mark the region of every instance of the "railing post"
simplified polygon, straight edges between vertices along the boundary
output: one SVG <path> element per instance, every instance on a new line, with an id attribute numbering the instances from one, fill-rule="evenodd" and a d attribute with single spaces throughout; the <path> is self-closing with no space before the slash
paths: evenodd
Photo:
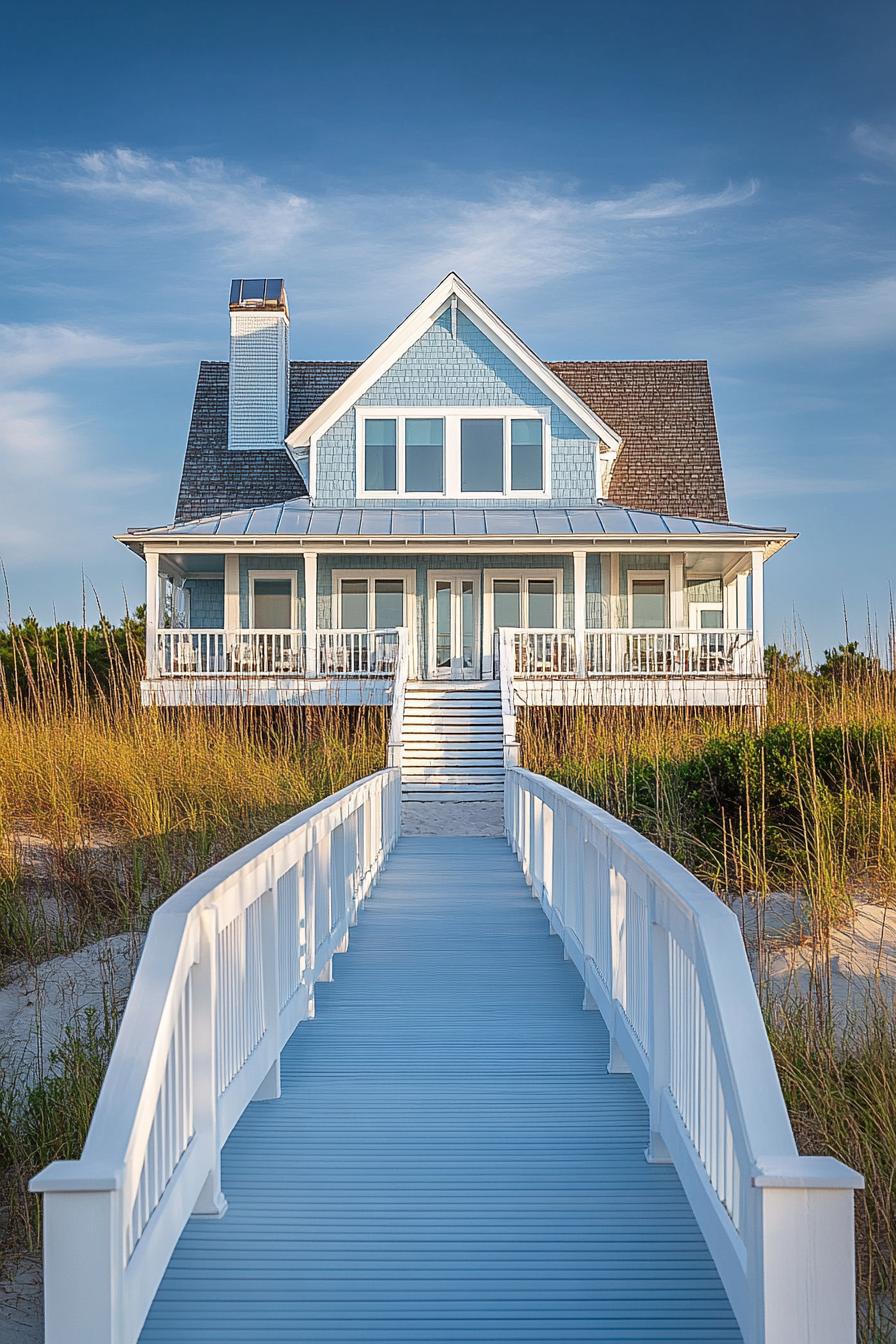
<path id="1" fill-rule="evenodd" d="M 74 1172 L 80 1163 L 56 1162 L 31 1183 L 30 1190 L 43 1193 L 44 1235 L 44 1344 L 121 1344 L 124 1329 L 122 1296 L 124 1261 L 123 1229 L 121 1223 L 121 1193 L 115 1181 L 98 1179 L 93 1186 L 82 1171 Z M 78 1186 L 66 1189 L 65 1170 L 70 1168 Z"/>
<path id="2" fill-rule="evenodd" d="M 649 1163 L 668 1163 L 672 1159 L 660 1134 L 660 1119 L 663 1099 L 668 1090 L 671 1076 L 671 1041 L 670 944 L 668 931 L 658 919 L 657 904 L 659 898 L 655 886 L 651 883 L 649 891 L 648 912 L 649 916 L 648 1013 L 649 1032 L 648 1061 L 649 1090 L 648 1094 L 649 1116 L 649 1138 L 645 1156 Z"/>
<path id="3" fill-rule="evenodd" d="M 318 675 L 317 593 L 317 552 L 304 550 L 305 616 L 306 671 L 307 677 L 312 678 Z M 330 626 L 335 623 L 331 619 Z"/>
<path id="4" fill-rule="evenodd" d="M 227 1203 L 221 1189 L 220 1144 L 218 1137 L 217 1037 L 217 912 L 213 908 L 201 911 L 199 919 L 200 935 L 199 958 L 192 972 L 192 1021 L 194 1126 L 196 1139 L 206 1147 L 208 1173 L 193 1211 L 195 1216 L 220 1218 L 226 1210 Z"/>
<path id="5" fill-rule="evenodd" d="M 159 598 L 158 590 L 159 560 L 158 552 L 148 550 L 145 554 L 146 574 L 146 610 L 145 629 L 146 651 L 146 677 L 151 679 L 158 675 L 158 620 Z"/>
<path id="6" fill-rule="evenodd" d="M 627 886 L 624 874 L 613 860 L 612 848 L 608 846 L 610 905 L 610 954 L 611 988 L 615 1016 L 621 1011 L 624 1015 L 627 999 L 626 995 L 627 985 Z M 610 1049 L 607 1073 L 630 1073 L 631 1069 L 618 1042 L 614 1024 L 610 1029 Z"/>
<path id="7" fill-rule="evenodd" d="M 269 1041 L 268 1053 L 273 1052 L 272 1062 L 253 1099 L 257 1101 L 278 1099 L 281 1095 L 280 1072 L 280 1004 L 279 973 L 279 932 L 277 884 L 273 874 L 273 865 L 268 861 L 268 888 L 259 898 L 261 905 L 261 955 L 263 983 L 262 987 L 264 1011 L 265 1039 Z"/>
<path id="8" fill-rule="evenodd" d="M 852 1344 L 856 1337 L 855 1257 L 854 1244 L 854 1191 L 864 1184 L 861 1176 L 830 1157 L 798 1157 L 785 1161 L 770 1161 L 766 1170 L 760 1160 L 752 1176 L 751 1233 L 747 1248 L 750 1297 L 755 1314 L 752 1332 L 746 1330 L 748 1344 Z"/>

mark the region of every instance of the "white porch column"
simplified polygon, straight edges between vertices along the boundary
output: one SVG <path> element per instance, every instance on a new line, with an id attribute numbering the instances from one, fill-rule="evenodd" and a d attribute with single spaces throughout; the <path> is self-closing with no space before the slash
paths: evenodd
<path id="1" fill-rule="evenodd" d="M 582 550 L 574 550 L 573 555 L 574 634 L 576 655 L 576 674 L 578 678 L 584 678 L 586 669 L 585 644 L 586 616 L 586 552 Z"/>
<path id="2" fill-rule="evenodd" d="M 745 569 L 736 575 L 736 595 L 735 624 L 738 629 L 746 629 L 748 605 L 747 597 L 748 587 L 748 575 Z"/>
<path id="3" fill-rule="evenodd" d="M 685 625 L 684 577 L 684 553 L 678 552 L 673 552 L 670 557 L 670 624 L 673 630 L 682 630 Z"/>
<path id="4" fill-rule="evenodd" d="M 158 661 L 159 580 L 159 554 L 154 551 L 146 551 L 144 556 L 146 567 L 146 676 L 151 678 L 157 675 Z"/>
<path id="5" fill-rule="evenodd" d="M 232 632 L 240 629 L 239 574 L 239 557 L 235 554 L 229 554 L 224 557 L 224 622 L 225 630 Z"/>
<path id="6" fill-rule="evenodd" d="M 610 553 L 610 586 L 609 601 L 607 605 L 607 616 L 610 629 L 614 632 L 621 624 L 622 607 L 621 590 L 621 575 L 620 556 L 618 550 Z M 614 673 L 618 670 L 619 656 L 619 640 L 615 633 L 611 633 L 610 641 L 609 671 Z"/>
<path id="7" fill-rule="evenodd" d="M 755 668 L 757 675 L 762 675 L 764 663 L 764 616 L 763 593 L 763 552 L 757 549 L 752 551 L 752 622 Z"/>
<path id="8" fill-rule="evenodd" d="M 305 608 L 306 673 L 309 678 L 317 675 L 318 667 L 317 606 L 318 595 L 317 572 L 318 552 L 304 550 Z"/>

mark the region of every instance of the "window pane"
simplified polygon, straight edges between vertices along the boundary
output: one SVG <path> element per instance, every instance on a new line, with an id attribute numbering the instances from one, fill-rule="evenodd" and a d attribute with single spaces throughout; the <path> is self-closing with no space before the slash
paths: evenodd
<path id="1" fill-rule="evenodd" d="M 254 603 L 254 624 L 256 629 L 288 629 L 292 627 L 291 597 L 291 585 L 289 580 L 279 579 L 262 580 L 257 578 L 253 581 Z"/>
<path id="2" fill-rule="evenodd" d="M 404 625 L 403 580 L 375 580 L 374 601 L 374 609 L 375 627 L 379 629 L 393 629 Z"/>
<path id="3" fill-rule="evenodd" d="M 473 494 L 503 494 L 503 421 L 496 419 L 477 419 L 461 419 L 461 492 Z"/>
<path id="4" fill-rule="evenodd" d="M 555 585 L 553 580 L 530 580 L 528 584 L 528 627 L 533 628 L 547 629 L 554 628 L 555 623 L 554 614 L 554 593 Z"/>
<path id="5" fill-rule="evenodd" d="M 718 629 L 723 627 L 723 610 L 721 607 L 717 608 L 711 608 L 703 607 L 700 612 L 700 627 L 704 629 Z"/>
<path id="6" fill-rule="evenodd" d="M 364 488 L 368 491 L 394 492 L 396 488 L 396 423 L 394 419 L 368 419 L 364 422 L 365 444 L 365 455 L 364 459 L 365 481 Z"/>
<path id="7" fill-rule="evenodd" d="M 665 626 L 665 584 L 663 580 L 632 580 L 632 599 L 631 626 L 635 628 L 660 628 Z"/>
<path id="8" fill-rule="evenodd" d="M 405 492 L 410 493 L 444 492 L 444 421 L 440 419 L 409 419 L 405 420 Z"/>
<path id="9" fill-rule="evenodd" d="M 494 624 L 496 629 L 507 627 L 517 628 L 521 625 L 520 604 L 520 585 L 518 580 L 495 580 L 493 586 Z"/>
<path id="10" fill-rule="evenodd" d="M 511 420 L 511 490 L 542 490 L 544 486 L 542 434 L 542 420 Z"/>
<path id="11" fill-rule="evenodd" d="M 367 603 L 368 599 L 368 584 L 366 579 L 358 580 L 341 580 L 341 629 L 366 629 L 368 625 Z"/>

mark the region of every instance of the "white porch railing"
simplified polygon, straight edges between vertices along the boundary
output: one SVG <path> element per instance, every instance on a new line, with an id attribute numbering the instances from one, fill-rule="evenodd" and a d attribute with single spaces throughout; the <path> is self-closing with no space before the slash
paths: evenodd
<path id="1" fill-rule="evenodd" d="M 584 979 L 587 1005 L 600 1009 L 611 1035 L 610 1072 L 630 1072 L 650 1107 L 649 1161 L 673 1161 L 748 1344 L 847 1344 L 855 1339 L 853 1193 L 863 1178 L 833 1159 L 798 1156 L 736 917 L 688 871 L 624 823 L 550 780 L 512 768 L 506 776 L 505 815 L 508 838 L 552 926 Z"/>
<path id="2" fill-rule="evenodd" d="M 399 649 L 399 630 L 346 630 L 332 629 L 318 631 L 318 673 L 322 676 L 394 676 L 398 665 Z"/>
<path id="3" fill-rule="evenodd" d="M 494 665 L 497 670 L 502 652 L 506 662 L 508 651 L 512 656 L 512 665 L 514 674 L 521 677 L 534 676 L 575 676 L 577 668 L 575 636 L 573 631 L 558 629 L 514 629 L 505 627 L 494 634 Z"/>
<path id="4" fill-rule="evenodd" d="M 224 630 L 171 628 L 157 631 L 154 663 L 151 649 L 148 675 L 169 677 L 302 675 L 305 670 L 305 638 L 303 630 L 265 629 Z"/>
<path id="5" fill-rule="evenodd" d="M 742 629 L 652 629 L 593 629 L 586 631 L 586 671 L 588 675 L 719 676 L 746 676 L 761 675 L 762 667 L 757 667 L 753 631 Z"/>
<path id="6" fill-rule="evenodd" d="M 307 669 L 305 633 L 300 630 L 261 630 L 165 629 L 157 632 L 154 646 L 149 647 L 147 673 L 148 677 L 233 677 L 304 676 Z M 399 659 L 399 630 L 320 630 L 317 636 L 319 676 L 394 676 Z"/>
<path id="7" fill-rule="evenodd" d="M 314 982 L 330 978 L 332 957 L 347 947 L 350 928 L 401 828 L 399 772 L 385 769 L 305 811 L 200 875 L 163 904 L 154 915 L 81 1160 L 53 1163 L 34 1179 L 30 1189 L 44 1194 L 46 1344 L 134 1344 L 183 1227 L 191 1214 L 220 1216 L 226 1206 L 220 1186 L 221 1147 L 249 1102 L 279 1096 L 279 1052 L 300 1021 L 314 1014 Z"/>

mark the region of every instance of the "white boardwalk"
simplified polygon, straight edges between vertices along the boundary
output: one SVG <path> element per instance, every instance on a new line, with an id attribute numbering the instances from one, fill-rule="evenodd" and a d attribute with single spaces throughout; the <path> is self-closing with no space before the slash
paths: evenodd
<path id="1" fill-rule="evenodd" d="M 608 1040 L 600 1015 L 582 1012 L 582 986 L 502 839 L 406 838 L 399 841 L 353 934 L 348 954 L 335 960 L 335 982 L 318 987 L 316 1019 L 299 1027 L 283 1054 L 281 1099 L 247 1110 L 224 1150 L 222 1179 L 230 1207 L 223 1221 L 190 1221 L 142 1333 L 144 1344 L 379 1341 L 711 1341 L 741 1340 L 731 1309 L 673 1168 L 646 1164 L 647 1110 L 631 1076 L 607 1074 Z"/>

